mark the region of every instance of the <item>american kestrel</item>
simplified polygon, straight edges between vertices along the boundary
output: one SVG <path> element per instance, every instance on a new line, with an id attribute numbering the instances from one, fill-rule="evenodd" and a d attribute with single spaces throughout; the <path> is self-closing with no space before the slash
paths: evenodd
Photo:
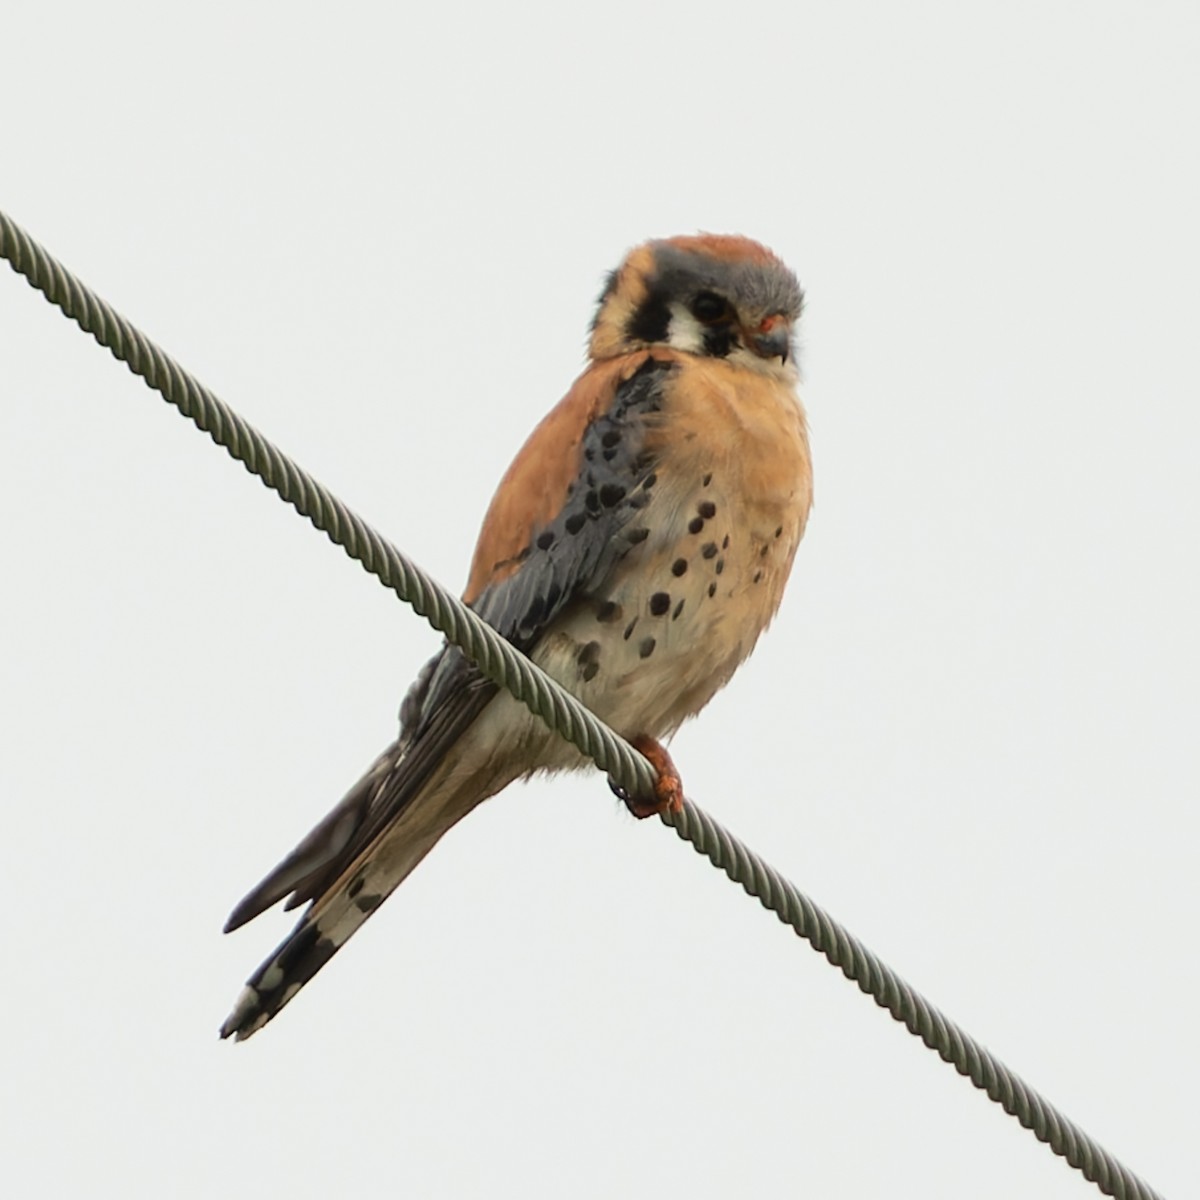
<path id="1" fill-rule="evenodd" d="M 659 777 L 653 796 L 625 798 L 631 811 L 642 817 L 680 804 L 680 780 L 659 742 L 704 707 L 746 658 L 777 610 L 811 506 L 812 479 L 804 413 L 798 398 L 793 336 L 803 297 L 795 276 L 770 250 L 741 236 L 698 235 L 651 241 L 632 250 L 607 281 L 591 328 L 588 365 L 559 404 L 537 426 L 505 474 L 484 519 L 463 599 L 485 620 L 649 757 Z M 233 911 L 224 929 L 231 932 L 285 897 L 287 909 L 312 902 L 294 930 L 250 978 L 220 1033 L 241 1040 L 261 1029 L 315 975 L 460 819 L 511 782 L 534 772 L 587 766 L 581 754 L 447 644 L 421 672 L 402 703 L 400 734 L 332 812 Z"/>

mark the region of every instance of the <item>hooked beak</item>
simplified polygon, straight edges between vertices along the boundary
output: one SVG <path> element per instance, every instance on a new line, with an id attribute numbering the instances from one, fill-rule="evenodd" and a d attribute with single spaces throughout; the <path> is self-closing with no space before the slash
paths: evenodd
<path id="1" fill-rule="evenodd" d="M 755 329 L 748 331 L 748 343 L 756 354 L 765 359 L 780 358 L 785 365 L 791 349 L 791 327 L 786 318 L 780 315 L 772 315 L 764 318 Z"/>

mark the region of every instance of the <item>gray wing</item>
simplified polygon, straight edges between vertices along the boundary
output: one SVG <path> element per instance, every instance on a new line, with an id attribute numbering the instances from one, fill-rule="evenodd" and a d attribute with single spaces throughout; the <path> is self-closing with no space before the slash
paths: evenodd
<path id="1" fill-rule="evenodd" d="M 661 407 L 664 383 L 673 365 L 651 359 L 616 389 L 612 405 L 589 424 L 581 443 L 580 470 L 556 519 L 532 531 L 516 570 L 482 592 L 471 607 L 518 649 L 529 654 L 547 626 L 569 603 L 598 592 L 622 557 L 648 534 L 639 516 L 651 500 L 655 463 L 645 446 L 646 423 Z M 236 929 L 288 895 L 287 910 L 319 897 L 368 843 L 393 822 L 419 792 L 437 766 L 498 690 L 457 648 L 447 643 L 424 667 L 402 703 L 400 735 L 335 808 L 305 838 L 231 913 L 224 931 Z"/>

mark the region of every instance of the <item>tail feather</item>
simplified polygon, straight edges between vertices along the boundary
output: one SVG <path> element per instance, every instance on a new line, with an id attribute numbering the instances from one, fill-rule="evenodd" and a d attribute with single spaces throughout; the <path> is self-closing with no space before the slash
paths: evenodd
<path id="1" fill-rule="evenodd" d="M 220 1030 L 221 1039 L 245 1040 L 272 1019 L 319 971 L 403 881 L 464 812 L 449 812 L 440 807 L 432 812 L 422 803 L 425 813 L 416 812 L 412 816 L 431 818 L 399 841 L 400 854 L 372 845 L 344 872 L 335 885 L 310 907 L 289 935 L 250 977 Z"/>
<path id="2" fill-rule="evenodd" d="M 339 804 L 274 871 L 236 906 L 225 927 L 233 930 L 290 894 L 286 909 L 312 901 L 294 929 L 250 978 L 220 1030 L 221 1037 L 243 1040 L 262 1028 L 307 984 L 410 873 L 458 820 L 527 770 L 556 738 L 518 703 L 504 698 L 499 708 L 488 709 L 496 687 L 482 677 L 452 691 L 450 699 L 434 708 L 413 737 L 404 735 L 385 751 Z"/>
<path id="3" fill-rule="evenodd" d="M 305 894 L 307 886 L 315 878 L 325 874 L 346 850 L 355 834 L 362 826 L 378 781 L 380 770 L 391 764 L 395 756 L 394 747 L 390 749 L 355 787 L 301 842 L 279 865 L 235 906 L 224 926 L 224 933 L 232 932 L 267 910 L 290 893 L 294 893 L 284 909 L 292 909 L 313 896 Z"/>
<path id="4" fill-rule="evenodd" d="M 316 924 L 303 919 L 276 951 L 250 978 L 239 995 L 232 1011 L 220 1028 L 220 1037 L 224 1039 L 233 1036 L 237 1042 L 244 1040 L 260 1029 L 282 1009 L 337 951 L 338 947 L 331 939 L 322 937 Z"/>

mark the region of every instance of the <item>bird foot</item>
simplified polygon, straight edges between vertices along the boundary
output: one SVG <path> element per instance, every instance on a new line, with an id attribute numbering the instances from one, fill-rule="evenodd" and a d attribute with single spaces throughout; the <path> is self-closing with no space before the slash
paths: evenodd
<path id="1" fill-rule="evenodd" d="M 642 819 L 668 811 L 675 813 L 682 811 L 684 794 L 682 780 L 667 750 L 657 740 L 645 735 L 640 735 L 630 740 L 630 744 L 648 759 L 657 774 L 651 797 L 633 796 L 624 788 L 610 781 L 610 786 L 614 792 L 624 803 L 633 816 Z"/>

